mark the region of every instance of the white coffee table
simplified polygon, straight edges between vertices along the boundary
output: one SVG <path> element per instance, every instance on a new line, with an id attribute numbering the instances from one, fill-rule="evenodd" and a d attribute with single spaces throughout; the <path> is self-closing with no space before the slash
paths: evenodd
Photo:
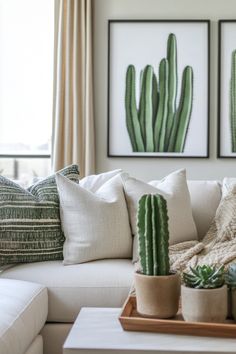
<path id="1" fill-rule="evenodd" d="M 80 312 L 67 338 L 63 348 L 63 354 L 116 354 L 120 353 L 125 354 L 149 354 L 154 352 L 159 354 L 186 353 L 194 353 L 209 354 L 215 353 L 219 354 L 232 353 L 236 353 L 236 339 L 215 338 L 180 335 L 151 333 L 124 331 L 119 323 L 118 318 L 121 310 L 113 308 L 83 308 Z"/>

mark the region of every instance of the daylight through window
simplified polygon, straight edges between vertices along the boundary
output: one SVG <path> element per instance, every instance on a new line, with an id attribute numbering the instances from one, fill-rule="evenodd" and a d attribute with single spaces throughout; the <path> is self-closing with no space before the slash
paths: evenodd
<path id="1" fill-rule="evenodd" d="M 20 180 L 25 184 L 30 183 L 33 178 L 42 177 L 50 173 L 51 138 L 52 122 L 53 57 L 54 13 L 53 0 L 0 0 L 0 7 L 0 124 L 0 173 L 14 179 Z"/>

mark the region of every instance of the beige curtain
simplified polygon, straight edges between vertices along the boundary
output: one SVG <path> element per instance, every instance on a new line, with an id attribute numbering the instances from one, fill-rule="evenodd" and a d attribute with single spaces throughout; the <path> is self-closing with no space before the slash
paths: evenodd
<path id="1" fill-rule="evenodd" d="M 52 149 L 52 166 L 54 171 L 58 170 L 70 164 L 75 163 L 79 165 L 80 173 L 83 176 L 94 173 L 95 165 L 94 140 L 93 101 L 92 53 L 92 0 L 55 0 L 55 36 L 54 59 L 54 86 L 53 109 L 53 126 Z"/>

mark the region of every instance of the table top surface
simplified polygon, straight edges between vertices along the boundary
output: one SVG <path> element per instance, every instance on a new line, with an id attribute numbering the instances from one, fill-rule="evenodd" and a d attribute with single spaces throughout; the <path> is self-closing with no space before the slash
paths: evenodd
<path id="1" fill-rule="evenodd" d="M 142 350 L 159 352 L 168 351 L 184 352 L 199 353 L 236 353 L 236 339 L 190 336 L 184 335 L 166 334 L 139 332 L 124 331 L 121 326 L 118 319 L 121 309 L 113 308 L 82 308 L 70 332 L 64 345 L 64 349 L 81 349 L 86 350 L 90 349 L 105 350 Z"/>

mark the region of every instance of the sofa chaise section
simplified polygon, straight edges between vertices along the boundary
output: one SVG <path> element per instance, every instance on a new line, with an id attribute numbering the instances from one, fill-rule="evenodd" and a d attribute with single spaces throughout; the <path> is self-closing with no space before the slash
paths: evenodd
<path id="1" fill-rule="evenodd" d="M 48 309 L 48 301 L 47 290 L 44 286 L 37 284 L 19 280 L 4 279 L 0 279 L 0 354 L 43 354 L 43 342 L 42 337 L 39 333 L 43 327 L 47 317 Z"/>

